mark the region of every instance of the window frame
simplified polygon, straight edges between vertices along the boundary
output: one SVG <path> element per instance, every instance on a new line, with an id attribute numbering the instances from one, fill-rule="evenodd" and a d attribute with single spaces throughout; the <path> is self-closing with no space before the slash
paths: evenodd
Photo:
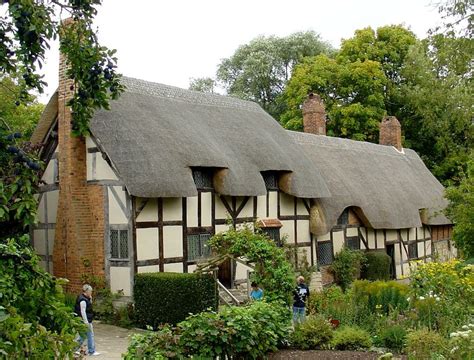
<path id="1" fill-rule="evenodd" d="M 318 266 L 327 266 L 332 264 L 334 260 L 334 252 L 333 245 L 331 241 L 318 241 L 316 247 L 317 256 Z M 322 260 L 322 256 L 320 256 L 321 252 L 320 248 L 329 245 L 330 251 L 331 251 L 330 255 L 331 259 L 330 262 L 326 262 L 322 263 L 321 258 Z"/>
<path id="2" fill-rule="evenodd" d="M 207 168 L 192 168 L 191 167 L 193 180 L 197 190 L 212 190 L 214 189 L 213 184 L 213 172 L 211 169 Z"/>
<path id="3" fill-rule="evenodd" d="M 359 236 L 347 236 L 345 245 L 348 249 L 353 250 L 361 250 L 360 240 Z M 353 241 L 357 241 L 357 247 L 353 247 L 349 245 L 351 241 L 352 243 Z"/>
<path id="4" fill-rule="evenodd" d="M 126 228 L 111 225 L 109 229 L 109 243 L 110 249 L 109 247 L 110 260 L 122 261 L 126 260 L 130 260 L 130 251 L 129 247 L 130 243 L 130 233 L 128 228 L 124 229 Z M 117 245 L 118 257 L 114 257 L 114 249 L 112 237 L 112 232 L 117 231 Z M 126 232 L 126 247 L 125 245 L 126 253 L 126 257 L 122 252 L 123 247 L 121 245 L 122 238 L 121 235 Z"/>
<path id="5" fill-rule="evenodd" d="M 282 247 L 283 245 L 281 237 L 280 229 L 282 229 L 279 227 L 262 227 L 261 230 L 263 233 L 273 241 L 275 242 L 275 243 L 278 247 Z M 276 238 L 272 235 L 277 235 Z"/>
<path id="6" fill-rule="evenodd" d="M 208 259 L 212 257 L 212 252 L 209 246 L 207 246 L 208 250 L 204 252 L 204 247 L 205 247 L 204 243 L 207 243 L 213 235 L 210 231 L 203 231 L 199 232 L 194 232 L 186 234 L 187 246 L 187 257 L 186 262 L 195 262 L 201 260 Z M 190 250 L 190 242 L 191 244 L 190 238 L 198 236 L 199 248 L 199 256 L 190 258 L 191 251 Z M 204 239 L 204 237 L 208 237 Z M 204 253 L 207 252 L 207 254 Z"/>
<path id="7" fill-rule="evenodd" d="M 275 171 L 262 171 L 261 174 L 264 181 L 265 185 L 267 191 L 275 191 L 279 190 L 278 181 L 279 174 Z"/>
<path id="8" fill-rule="evenodd" d="M 411 242 L 409 242 L 408 245 L 407 249 L 408 251 L 408 258 L 409 260 L 418 259 L 418 243 L 415 241 Z M 415 251 L 414 255 L 413 253 L 413 248 Z"/>

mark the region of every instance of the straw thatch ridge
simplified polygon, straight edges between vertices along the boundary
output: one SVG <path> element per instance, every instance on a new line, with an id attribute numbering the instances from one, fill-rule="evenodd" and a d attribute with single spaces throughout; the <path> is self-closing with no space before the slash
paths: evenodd
<path id="1" fill-rule="evenodd" d="M 444 188 L 426 167 L 420 158 L 413 150 L 405 149 L 401 153 L 393 147 L 339 138 L 287 131 L 301 147 L 317 169 L 321 171 L 331 193 L 331 198 L 316 200 L 313 206 L 312 217 L 317 219 L 318 228 L 311 229 L 316 234 L 326 234 L 336 223 L 338 218 L 346 207 L 358 207 L 372 227 L 376 229 L 396 229 L 418 227 L 424 223 L 434 225 L 451 223 L 438 210 L 445 208 Z M 420 212 L 423 208 L 426 215 L 420 218 Z"/>
<path id="2" fill-rule="evenodd" d="M 129 78 L 122 78 L 127 89 L 118 100 L 111 102 L 111 111 L 97 111 L 91 123 L 91 132 L 98 140 L 118 171 L 128 190 L 132 195 L 143 197 L 184 197 L 197 195 L 191 171 L 192 167 L 206 167 L 228 169 L 219 175 L 219 192 L 224 195 L 241 196 L 253 196 L 267 194 L 261 172 L 269 170 L 291 172 L 291 182 L 286 188 L 291 195 L 305 198 L 326 197 L 330 194 L 317 168 L 311 166 L 308 158 L 296 150 L 296 145 L 282 127 L 269 115 L 255 103 L 213 94 L 207 94 Z"/>
<path id="3" fill-rule="evenodd" d="M 56 118 L 58 114 L 58 95 L 57 90 L 52 96 L 44 109 L 39 122 L 34 131 L 30 139 L 33 144 L 40 144 L 44 141 L 47 134 L 51 126 Z"/>

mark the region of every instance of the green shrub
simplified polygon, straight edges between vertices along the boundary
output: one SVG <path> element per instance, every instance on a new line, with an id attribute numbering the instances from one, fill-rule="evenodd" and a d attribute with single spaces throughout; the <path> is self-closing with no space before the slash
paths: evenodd
<path id="1" fill-rule="evenodd" d="M 401 352 L 405 345 L 407 335 L 407 331 L 403 326 L 399 325 L 393 325 L 383 330 L 380 335 L 380 339 L 383 345 L 388 348 L 396 351 Z"/>
<path id="2" fill-rule="evenodd" d="M 331 270 L 334 274 L 336 283 L 345 291 L 355 279 L 359 276 L 361 271 L 361 267 L 365 262 L 365 256 L 363 252 L 349 249 L 344 247 L 340 252 L 336 254 L 333 262 L 331 266 Z"/>
<path id="3" fill-rule="evenodd" d="M 390 272 L 391 258 L 386 253 L 378 251 L 370 251 L 365 253 L 366 261 L 362 267 L 361 278 L 366 279 L 372 281 L 379 280 L 383 280 L 388 281 L 390 278 Z"/>
<path id="4" fill-rule="evenodd" d="M 449 342 L 448 347 L 449 358 L 455 360 L 474 359 L 474 324 L 470 324 L 468 325 L 463 325 L 461 330 L 451 333 Z"/>
<path id="5" fill-rule="evenodd" d="M 278 346 L 288 337 L 291 322 L 290 311 L 281 303 L 268 303 L 263 301 L 240 307 L 230 306 L 217 313 L 210 311 L 203 312 L 189 317 L 174 328 L 167 326 L 157 332 L 149 332 L 134 336 L 125 356 L 125 360 L 138 359 L 183 358 L 208 359 L 214 359 L 218 357 L 222 359 L 261 359 L 270 351 L 276 351 Z"/>
<path id="6" fill-rule="evenodd" d="M 435 332 L 431 331 L 427 329 L 423 329 L 419 330 L 416 330 L 409 333 L 406 338 L 406 351 L 409 359 L 418 360 L 428 360 L 432 359 L 433 355 L 438 355 L 438 358 L 446 352 L 447 342 L 441 335 Z"/>
<path id="7" fill-rule="evenodd" d="M 191 313 L 198 313 L 209 308 L 216 309 L 218 300 L 216 284 L 215 280 L 209 275 L 205 275 L 174 273 L 141 273 L 136 275 L 134 287 L 135 314 L 137 322 L 140 326 L 150 325 L 156 328 L 161 324 L 166 323 L 175 324 L 183 320 Z"/>
<path id="8" fill-rule="evenodd" d="M 369 311 L 374 312 L 382 312 L 385 314 L 389 314 L 392 310 L 403 311 L 408 309 L 409 303 L 407 299 L 409 295 L 410 290 L 409 286 L 395 281 L 378 281 L 370 282 L 366 280 L 359 280 L 354 282 L 353 287 L 354 303 L 360 307 L 363 306 L 367 306 Z"/>
<path id="9" fill-rule="evenodd" d="M 296 327 L 290 338 L 290 342 L 293 347 L 304 350 L 311 349 L 315 349 L 328 348 L 334 332 L 330 323 L 326 319 L 321 316 L 309 316 L 306 321 Z"/>
<path id="10" fill-rule="evenodd" d="M 372 344 L 369 333 L 362 329 L 355 327 L 344 326 L 336 331 L 332 340 L 331 344 L 334 349 L 341 350 L 355 350 L 366 349 L 370 348 Z"/>

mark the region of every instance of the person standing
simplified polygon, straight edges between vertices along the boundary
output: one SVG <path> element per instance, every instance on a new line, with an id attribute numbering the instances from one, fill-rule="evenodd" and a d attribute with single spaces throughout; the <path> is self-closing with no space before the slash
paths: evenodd
<path id="1" fill-rule="evenodd" d="M 253 300 L 261 300 L 263 297 L 263 291 L 258 285 L 256 282 L 252 282 L 251 284 L 252 290 L 250 294 L 250 298 Z"/>
<path id="2" fill-rule="evenodd" d="M 87 337 L 88 353 L 91 356 L 97 356 L 101 354 L 95 350 L 94 333 L 92 323 L 93 319 L 92 298 L 92 287 L 86 283 L 83 287 L 83 291 L 77 298 L 75 306 L 75 315 L 81 317 L 84 323 L 88 326 L 86 334 Z M 79 354 L 79 350 L 85 340 L 84 334 L 79 334 L 78 343 L 79 345 L 76 354 Z"/>
<path id="3" fill-rule="evenodd" d="M 310 294 L 308 286 L 304 282 L 306 281 L 302 275 L 297 278 L 297 285 L 293 292 L 294 303 L 293 304 L 293 320 L 294 324 L 300 324 L 305 321 L 306 301 Z"/>

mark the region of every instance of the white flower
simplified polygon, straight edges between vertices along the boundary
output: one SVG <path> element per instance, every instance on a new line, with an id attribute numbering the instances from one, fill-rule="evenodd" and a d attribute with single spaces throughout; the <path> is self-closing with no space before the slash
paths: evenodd
<path id="1" fill-rule="evenodd" d="M 469 334 L 465 333 L 464 333 L 460 335 L 464 338 L 468 338 L 469 336 Z"/>
<path id="2" fill-rule="evenodd" d="M 468 326 L 474 328 L 474 324 L 468 324 Z"/>
<path id="3" fill-rule="evenodd" d="M 440 301 L 440 297 L 439 299 L 437 296 L 436 301 Z"/>
<path id="4" fill-rule="evenodd" d="M 422 296 L 419 297 L 420 300 L 424 300 L 426 298 Z"/>
<path id="5" fill-rule="evenodd" d="M 463 326 L 462 327 L 463 330 L 467 330 L 470 328 L 466 325 L 465 325 Z"/>
<path id="6" fill-rule="evenodd" d="M 407 301 L 410 302 L 410 297 L 409 298 L 408 296 Z"/>
<path id="7" fill-rule="evenodd" d="M 451 334 L 450 332 L 450 337 L 453 338 L 453 337 L 457 337 L 458 334 L 456 332 L 452 332 Z"/>

